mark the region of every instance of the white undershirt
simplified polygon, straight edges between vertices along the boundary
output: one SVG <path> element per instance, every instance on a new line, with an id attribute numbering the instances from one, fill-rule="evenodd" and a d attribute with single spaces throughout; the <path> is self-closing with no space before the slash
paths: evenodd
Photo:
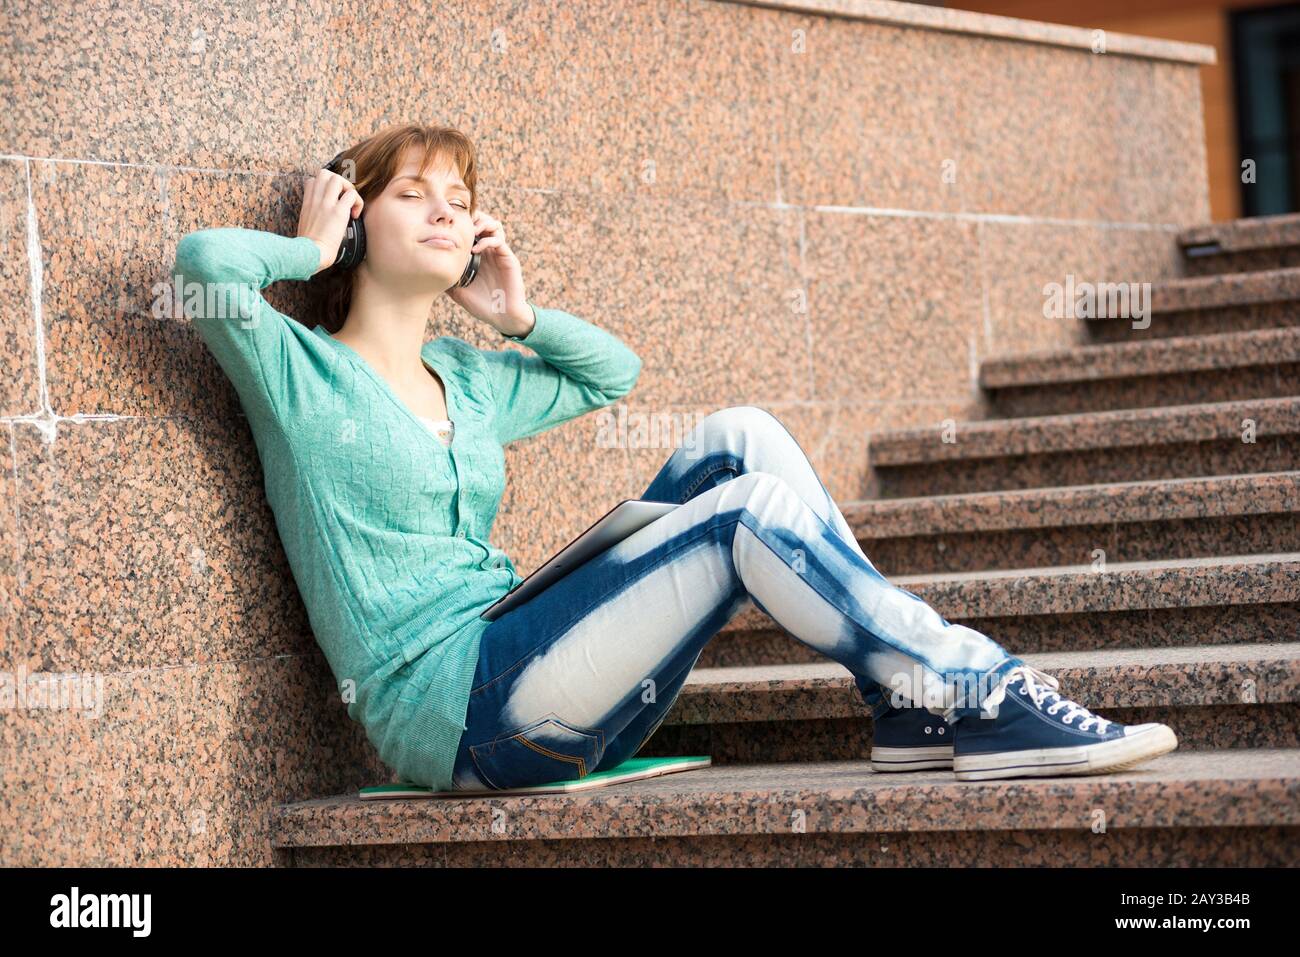
<path id="1" fill-rule="evenodd" d="M 453 429 L 452 422 L 448 419 L 436 420 L 428 417 L 418 416 L 423 421 L 439 440 L 446 444 L 450 444 Z"/>

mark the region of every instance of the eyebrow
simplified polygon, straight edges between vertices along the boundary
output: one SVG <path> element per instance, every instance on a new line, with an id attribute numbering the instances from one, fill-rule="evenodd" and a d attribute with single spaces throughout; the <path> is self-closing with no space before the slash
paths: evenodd
<path id="1" fill-rule="evenodd" d="M 409 180 L 430 185 L 430 179 L 423 177 L 419 177 L 409 174 L 396 177 L 395 182 L 400 182 L 405 180 Z M 470 191 L 466 185 L 460 180 L 457 180 L 451 184 L 452 189 L 457 189 L 469 193 Z"/>

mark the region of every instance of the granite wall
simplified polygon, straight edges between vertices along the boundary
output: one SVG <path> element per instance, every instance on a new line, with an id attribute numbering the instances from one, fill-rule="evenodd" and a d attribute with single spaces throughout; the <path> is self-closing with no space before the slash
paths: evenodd
<path id="1" fill-rule="evenodd" d="M 761 404 L 786 422 L 841 501 L 863 496 L 871 433 L 984 414 L 974 377 L 984 356 L 1078 341 L 1075 325 L 1041 316 L 1045 281 L 1157 279 L 1176 270 L 1174 231 L 1209 217 L 1198 69 L 1208 49 L 882 2 L 784 4 L 643 0 L 607 4 L 454 2 L 406 7 L 349 2 L 182 4 L 98 0 L 52 6 L 18 0 L 0 38 L 0 302 L 0 365 L 0 667 L 11 690 L 30 673 L 82 675 L 80 707 L 41 708 L 13 692 L 0 710 L 0 864 L 272 864 L 264 817 L 274 803 L 345 791 L 389 777 L 342 706 L 312 636 L 265 502 L 254 444 L 230 387 L 186 321 L 152 314 L 153 284 L 166 280 L 178 238 L 197 227 L 235 225 L 293 233 L 303 178 L 346 145 L 391 122 L 449 123 L 466 130 L 480 146 L 482 205 L 505 223 L 534 301 L 566 309 L 618 333 L 645 359 L 637 390 L 615 407 L 612 434 L 592 415 L 511 448 L 497 538 L 525 572 L 615 500 L 639 494 L 682 435 L 700 417 L 724 405 Z M 431 319 L 430 330 L 496 348 L 501 340 L 446 302 Z M 272 303 L 311 324 L 294 283 L 268 289 Z"/>

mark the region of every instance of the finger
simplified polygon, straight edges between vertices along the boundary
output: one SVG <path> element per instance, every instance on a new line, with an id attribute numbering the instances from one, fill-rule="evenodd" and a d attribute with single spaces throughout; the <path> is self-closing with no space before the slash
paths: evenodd
<path id="1" fill-rule="evenodd" d="M 329 170 L 322 170 L 321 184 L 323 193 L 328 196 L 333 197 L 336 201 L 341 199 L 348 189 L 352 188 L 353 184 L 344 176 Z"/>
<path id="2" fill-rule="evenodd" d="M 496 221 L 488 219 L 475 225 L 475 234 L 498 234 L 500 231 L 500 224 Z"/>
<path id="3" fill-rule="evenodd" d="M 477 252 L 494 247 L 506 247 L 504 239 L 499 237 L 486 237 L 475 243 L 471 248 L 471 252 Z"/>
<path id="4" fill-rule="evenodd" d="M 336 191 L 335 202 L 339 205 L 353 205 L 360 195 L 352 185 L 345 180 L 341 180 Z"/>

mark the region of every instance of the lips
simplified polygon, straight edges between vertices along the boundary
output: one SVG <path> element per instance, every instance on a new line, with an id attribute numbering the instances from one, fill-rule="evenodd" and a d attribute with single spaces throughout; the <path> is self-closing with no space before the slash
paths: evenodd
<path id="1" fill-rule="evenodd" d="M 422 244 L 436 247 L 437 248 L 455 248 L 456 244 L 454 240 L 448 237 L 438 236 L 433 236 L 420 241 Z"/>

